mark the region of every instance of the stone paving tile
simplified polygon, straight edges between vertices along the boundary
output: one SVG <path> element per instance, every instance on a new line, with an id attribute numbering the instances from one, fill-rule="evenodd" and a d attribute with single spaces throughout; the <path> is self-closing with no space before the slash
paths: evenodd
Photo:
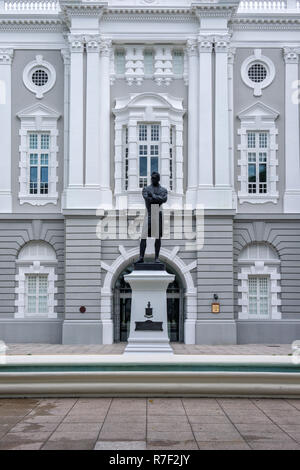
<path id="1" fill-rule="evenodd" d="M 265 440 L 287 441 L 291 440 L 289 436 L 284 432 L 280 430 L 280 428 L 268 426 L 262 426 L 238 424 L 236 426 L 238 430 L 245 440 L 249 442 Z"/>
<path id="2" fill-rule="evenodd" d="M 195 424 L 229 424 L 231 423 L 229 419 L 227 418 L 225 414 L 204 414 L 202 415 L 193 415 L 189 416 L 189 421 L 192 425 Z"/>
<path id="3" fill-rule="evenodd" d="M 267 416 L 278 425 L 287 424 L 300 424 L 300 413 L 296 410 L 295 410 L 291 412 L 289 411 L 274 410 L 267 412 Z"/>
<path id="4" fill-rule="evenodd" d="M 82 423 L 62 423 L 56 428 L 56 432 L 89 432 L 87 431 L 94 432 L 99 432 L 103 423 L 84 423 L 80 422 Z"/>
<path id="5" fill-rule="evenodd" d="M 180 441 L 158 441 L 152 440 L 154 441 L 148 441 L 147 444 L 147 450 L 162 450 L 160 451 L 167 450 L 198 450 L 199 448 L 197 444 L 194 440 Z"/>
<path id="6" fill-rule="evenodd" d="M 52 432 L 57 428 L 58 424 L 59 423 L 34 423 L 24 420 L 10 428 L 10 432 L 13 433 L 31 432 L 33 433 L 41 431 L 46 432 Z"/>
<path id="7" fill-rule="evenodd" d="M 206 424 L 194 423 L 196 424 L 192 424 L 192 428 L 195 433 L 201 432 L 210 433 L 223 433 L 223 437 L 224 436 L 228 434 L 235 434 L 236 432 L 236 428 L 231 424 Z"/>
<path id="8" fill-rule="evenodd" d="M 254 450 L 300 450 L 300 445 L 291 440 L 287 441 L 277 440 L 273 439 L 272 441 L 268 440 L 252 441 L 249 443 L 250 447 Z"/>
<path id="9" fill-rule="evenodd" d="M 65 415 L 28 415 L 23 419 L 27 421 L 25 422 L 32 423 L 39 423 L 43 424 L 48 423 L 59 423 L 64 419 Z"/>
<path id="10" fill-rule="evenodd" d="M 217 441 L 222 442 L 226 438 L 227 441 L 242 441 L 243 443 L 243 439 L 241 435 L 234 429 L 233 429 L 229 431 L 227 431 L 225 435 L 224 432 L 218 431 L 211 431 L 207 430 L 198 432 L 194 431 L 194 435 L 197 442 L 210 442 Z"/>
<path id="11" fill-rule="evenodd" d="M 104 420 L 106 415 L 104 414 L 99 415 L 97 414 L 88 414 L 82 413 L 80 414 L 68 414 L 67 416 L 63 416 L 61 421 L 64 423 L 102 423 Z"/>
<path id="12" fill-rule="evenodd" d="M 236 441 L 232 440 L 232 441 L 207 441 L 201 442 L 203 441 L 198 441 L 198 443 L 200 450 L 249 450 L 251 449 L 249 445 L 245 442 L 240 440 Z"/>
<path id="13" fill-rule="evenodd" d="M 112 427 L 104 425 L 99 435 L 99 440 L 114 441 L 114 440 L 121 441 L 131 440 L 132 441 L 146 440 L 146 426 L 140 427 L 137 425 L 127 428 L 119 428 L 115 426 Z"/>
<path id="14" fill-rule="evenodd" d="M 174 431 L 174 427 L 176 427 L 177 432 L 187 432 L 191 430 L 191 427 L 189 423 L 182 423 L 178 422 L 175 424 L 171 422 L 157 421 L 159 422 L 153 423 L 147 423 L 147 431 L 148 433 L 157 431 L 168 432 Z"/>
<path id="15" fill-rule="evenodd" d="M 37 442 L 23 443 L 9 442 L 5 442 L 1 441 L 0 444 L 0 450 L 38 450 L 42 447 L 43 443 L 44 442 Z"/>
<path id="16" fill-rule="evenodd" d="M 73 441 L 88 440 L 88 441 L 92 440 L 96 441 L 98 436 L 98 431 L 93 430 L 91 431 L 86 431 L 82 430 L 84 431 L 56 431 L 49 437 L 49 441 L 61 442 L 68 441 Z"/>
<path id="17" fill-rule="evenodd" d="M 237 424 L 244 424 L 251 423 L 259 425 L 262 424 L 272 424 L 272 422 L 265 414 L 261 413 L 253 413 L 245 412 L 237 411 L 239 412 L 233 411 L 228 412 L 228 417 L 232 423 Z"/>
<path id="18" fill-rule="evenodd" d="M 146 441 L 98 441 L 95 446 L 93 450 L 146 450 Z"/>
<path id="19" fill-rule="evenodd" d="M 253 399 L 253 403 L 259 408 L 262 410 L 266 411 L 275 410 L 279 410 L 283 411 L 284 410 L 290 410 L 288 411 L 295 410 L 295 409 L 292 405 L 285 400 L 283 399 Z"/>
<path id="20" fill-rule="evenodd" d="M 116 414 L 124 415 L 133 413 L 136 414 L 146 414 L 146 398 L 127 398 L 123 399 L 121 398 L 117 398 L 113 400 L 111 405 L 109 409 L 109 415 Z"/>
<path id="21" fill-rule="evenodd" d="M 299 410 L 300 410 L 300 399 L 287 399 L 286 401 L 294 407 Z"/>
<path id="22" fill-rule="evenodd" d="M 170 441 L 176 442 L 189 441 L 194 440 L 194 438 L 193 434 L 191 430 L 187 431 L 181 431 L 177 432 L 177 430 L 167 431 L 158 431 L 148 430 L 147 435 L 147 440 L 150 441 L 161 441 L 159 442 Z"/>
<path id="23" fill-rule="evenodd" d="M 60 441 L 48 441 L 42 446 L 41 450 L 93 450 L 94 448 L 95 443 L 95 439 L 80 439 L 76 440 L 74 439 L 70 441 L 68 440 L 61 439 Z"/>
<path id="24" fill-rule="evenodd" d="M 165 399 L 163 398 L 155 398 L 147 400 L 147 407 L 148 415 L 154 414 L 165 415 L 185 415 L 185 410 L 182 403 L 180 399 L 174 398 Z"/>
<path id="25" fill-rule="evenodd" d="M 49 431 L 27 432 L 21 431 L 23 432 L 8 432 L 3 438 L 2 436 L 1 442 L 18 442 L 23 443 L 28 441 L 35 442 L 40 442 L 45 441 L 51 436 L 51 432 Z"/>

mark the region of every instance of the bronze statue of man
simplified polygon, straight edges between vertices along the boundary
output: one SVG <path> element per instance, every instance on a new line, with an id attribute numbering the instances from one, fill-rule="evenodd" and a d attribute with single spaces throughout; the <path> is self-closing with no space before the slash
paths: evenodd
<path id="1" fill-rule="evenodd" d="M 157 172 L 153 172 L 151 176 L 151 185 L 143 188 L 142 194 L 145 201 L 145 205 L 147 210 L 145 215 L 140 244 L 140 256 L 137 262 L 143 264 L 147 241 L 147 237 L 151 237 L 155 238 L 155 262 L 159 263 L 159 254 L 161 246 L 161 239 L 163 235 L 163 222 L 161 205 L 167 201 L 167 189 L 162 187 L 160 184 L 160 174 Z"/>

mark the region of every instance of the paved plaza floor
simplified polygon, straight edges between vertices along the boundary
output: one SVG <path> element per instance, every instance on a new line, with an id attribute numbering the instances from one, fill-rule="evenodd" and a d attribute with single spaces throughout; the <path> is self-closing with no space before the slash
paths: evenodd
<path id="1" fill-rule="evenodd" d="M 15 399 L 0 399 L 0 450 L 10 449 L 87 450 L 151 450 L 229 450 L 250 449 L 264 450 L 273 449 L 300 450 L 300 399 L 215 398 L 42 398 L 19 398 Z M 7 354 L 12 355 L 123 354 L 125 343 L 111 345 L 63 345 L 41 344 L 8 344 Z M 226 345 L 222 346 L 188 345 L 172 343 L 175 354 L 274 355 L 284 355 L 291 354 L 291 345 Z"/>
<path id="2" fill-rule="evenodd" d="M 83 398 L 19 399 L 0 399 L 0 450 L 10 449 L 15 450 L 23 449 L 74 450 L 122 450 L 129 449 L 175 450 L 259 449 L 278 449 L 293 450 L 300 449 L 300 400 L 289 399 L 181 398 Z"/>
<path id="3" fill-rule="evenodd" d="M 286 355 L 292 353 L 291 344 L 272 344 L 268 345 L 262 344 L 230 345 L 188 345 L 181 343 L 171 343 L 173 349 L 175 354 L 210 355 Z M 18 344 L 7 344 L 8 349 L 7 352 L 8 355 L 19 355 L 34 354 L 38 355 L 75 354 L 109 355 L 114 354 L 122 354 L 127 343 L 118 343 L 110 345 L 71 345 L 49 344 L 27 343 L 22 343 Z"/>

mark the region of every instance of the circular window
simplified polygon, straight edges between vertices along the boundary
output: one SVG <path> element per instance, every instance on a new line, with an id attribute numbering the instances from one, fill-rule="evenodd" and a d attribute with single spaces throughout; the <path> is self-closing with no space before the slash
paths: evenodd
<path id="1" fill-rule="evenodd" d="M 55 83 L 56 79 L 56 73 L 54 67 L 50 63 L 45 61 L 41 55 L 37 55 L 35 60 L 26 65 L 23 72 L 23 82 L 27 89 L 36 95 L 37 98 L 43 98 L 44 94 L 51 90 Z"/>
<path id="2" fill-rule="evenodd" d="M 267 72 L 266 68 L 263 64 L 257 63 L 255 63 L 249 67 L 248 72 L 248 76 L 251 81 L 256 83 L 260 83 L 264 81 L 265 80 L 267 76 Z"/>
<path id="3" fill-rule="evenodd" d="M 42 69 L 37 69 L 39 70 L 34 71 L 32 75 L 32 82 L 37 86 L 44 86 L 48 81 L 48 75 L 46 71 Z"/>
<path id="4" fill-rule="evenodd" d="M 267 57 L 262 54 L 260 49 L 255 49 L 253 55 L 245 59 L 241 67 L 241 75 L 242 79 L 247 86 L 253 89 L 254 96 L 262 96 L 262 90 L 268 86 L 273 82 L 275 75 L 275 67 L 272 61 Z"/>

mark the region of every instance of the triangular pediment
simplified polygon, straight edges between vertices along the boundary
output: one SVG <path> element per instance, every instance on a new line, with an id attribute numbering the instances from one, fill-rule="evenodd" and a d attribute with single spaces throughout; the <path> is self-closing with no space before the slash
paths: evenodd
<path id="1" fill-rule="evenodd" d="M 41 117 L 46 117 L 50 118 L 57 119 L 60 117 L 60 113 L 45 105 L 40 103 L 38 103 L 24 109 L 17 113 L 18 118 Z"/>
<path id="2" fill-rule="evenodd" d="M 279 116 L 279 112 L 261 102 L 256 102 L 251 105 L 239 113 L 238 116 L 240 120 L 257 117 L 270 118 L 274 120 Z"/>

